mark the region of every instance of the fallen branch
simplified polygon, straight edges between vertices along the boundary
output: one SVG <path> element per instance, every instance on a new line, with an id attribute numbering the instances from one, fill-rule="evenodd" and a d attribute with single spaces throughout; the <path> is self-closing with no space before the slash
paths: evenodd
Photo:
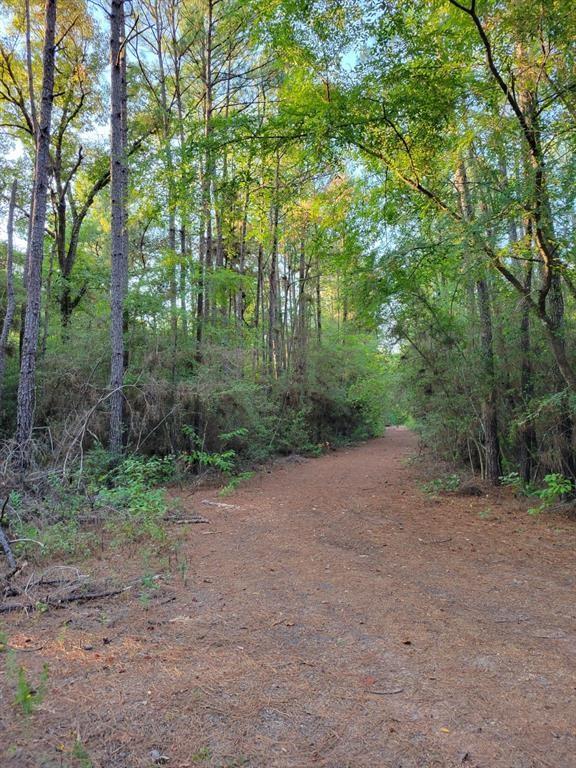
<path id="1" fill-rule="evenodd" d="M 238 510 L 242 508 L 241 507 L 231 504 L 204 499 L 200 503 L 220 508 L 230 509 L 234 509 Z"/>
<path id="2" fill-rule="evenodd" d="M 511 623 L 516 623 L 528 621 L 530 620 L 530 617 L 521 616 L 514 618 L 494 619 L 494 623 L 498 624 Z"/>
<path id="3" fill-rule="evenodd" d="M 25 542 L 33 543 L 43 548 L 45 547 L 45 544 L 35 539 L 25 537 L 23 538 L 19 538 L 10 540 L 10 544 Z"/>
<path id="4" fill-rule="evenodd" d="M 428 545 L 429 544 L 439 544 L 449 542 L 452 540 L 452 537 L 447 537 L 449 538 L 432 540 L 427 541 L 420 538 L 418 538 L 418 541 L 422 544 Z"/>
<path id="5" fill-rule="evenodd" d="M 46 606 L 56 608 L 71 602 L 81 602 L 114 596 L 127 591 L 133 587 L 129 586 L 120 589 L 94 592 L 90 593 L 70 594 L 62 597 L 54 598 L 48 597 L 33 604 L 12 604 L 0 605 L 0 614 L 20 611 L 37 610 L 38 608 Z"/>
<path id="6" fill-rule="evenodd" d="M 205 518 L 198 516 L 193 518 L 178 518 L 164 517 L 163 520 L 168 523 L 175 524 L 208 524 L 211 522 Z"/>
<path id="7" fill-rule="evenodd" d="M 395 688 L 397 689 L 385 690 L 368 690 L 367 692 L 371 694 L 378 695 L 391 695 L 398 694 L 404 691 L 404 688 Z"/>

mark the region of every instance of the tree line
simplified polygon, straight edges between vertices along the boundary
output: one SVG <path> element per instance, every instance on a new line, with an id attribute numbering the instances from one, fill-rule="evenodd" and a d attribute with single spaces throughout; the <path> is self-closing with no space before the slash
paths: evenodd
<path id="1" fill-rule="evenodd" d="M 219 448 L 222 434 L 235 433 L 237 446 L 258 458 L 277 450 L 315 450 L 324 443 L 375 433 L 379 428 L 378 405 L 380 354 L 374 332 L 353 318 L 354 260 L 362 258 L 363 234 L 351 225 L 358 197 L 341 158 L 322 147 L 313 132 L 292 135 L 293 97 L 298 93 L 300 72 L 290 64 L 298 49 L 290 28 L 297 21 L 279 4 L 225 0 L 148 0 L 102 4 L 28 1 L 4 4 L 8 20 L 0 48 L 0 91 L 6 178 L 18 177 L 12 196 L 4 195 L 8 236 L 4 332 L 2 338 L 3 420 L 8 464 L 24 472 L 47 458 L 74 463 L 87 446 L 105 445 L 114 459 L 127 450 L 170 453 L 199 445 Z"/>
<path id="2" fill-rule="evenodd" d="M 385 419 L 413 416 L 430 446 L 450 459 L 468 463 L 493 483 L 516 473 L 526 485 L 553 471 L 576 479 L 574 451 L 574 187 L 575 93 L 573 36 L 576 12 L 567 0 L 416 0 L 380 3 L 369 0 L 143 0 L 105 4 L 4 2 L 8 19 L 0 50 L 0 93 L 7 230 L 5 316 L 2 332 L 3 422 L 7 443 L 23 465 L 49 451 L 65 457 L 97 442 L 118 455 L 127 448 L 171 453 L 196 441 L 217 446 L 220 436 L 240 427 L 242 448 L 258 454 L 374 434 Z"/>

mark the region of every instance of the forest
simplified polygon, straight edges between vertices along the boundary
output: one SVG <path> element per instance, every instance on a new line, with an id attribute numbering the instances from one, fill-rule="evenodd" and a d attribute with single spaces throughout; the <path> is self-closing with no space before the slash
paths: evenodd
<path id="1" fill-rule="evenodd" d="M 101 581 L 91 590 L 39 597 L 30 586 L 62 586 L 60 577 L 23 575 L 52 563 L 100 562 L 106 547 L 126 548 L 148 562 L 138 587 L 143 604 L 155 596 L 161 555 L 188 585 L 188 538 L 167 532 L 167 525 L 220 521 L 204 541 L 194 528 L 194 549 L 222 558 L 222 574 L 235 561 L 219 530 L 270 473 L 280 532 L 285 499 L 306 531 L 311 522 L 299 509 L 298 484 L 315 500 L 314 461 L 335 511 L 344 498 L 359 515 L 371 482 L 415 484 L 405 465 L 415 455 L 436 467 L 421 488 L 433 499 L 414 525 L 415 541 L 455 551 L 449 519 L 464 526 L 465 510 L 449 499 L 444 519 L 433 504 L 470 482 L 470 509 L 490 526 L 500 503 L 520 504 L 519 526 L 537 525 L 562 506 L 561 528 L 570 542 L 576 471 L 576 5 L 570 0 L 0 0 L 0 561 L 8 570 L 0 594 L 0 612 L 41 612 L 67 601 L 108 598 L 123 591 Z M 396 766 L 382 757 L 285 759 L 218 758 L 218 743 L 176 765 L 261 766 Z M 104 756 L 91 762 L 72 752 L 70 766 L 150 766 L 148 758 Z M 404 512 L 401 487 L 379 485 L 371 498 L 390 499 Z M 484 745 L 485 766 L 513 765 Z M 34 692 L 21 676 L 17 694 L 33 708 Z M 473 765 L 443 753 L 439 761 L 404 765 Z M 188 492 L 205 505 L 186 518 Z M 403 685 L 380 685 L 380 696 L 404 692 Z M 16 752 L 14 766 L 66 764 L 28 761 Z M 518 754 L 534 757 L 545 741 Z M 288 488 L 278 477 L 283 470 L 294 480 Z M 246 550 L 255 562 L 269 554 Z M 313 546 L 301 562 L 314 563 Z M 409 557 L 420 563 L 421 545 Z"/>
<path id="2" fill-rule="evenodd" d="M 17 477 L 47 465 L 69 474 L 96 448 L 110 457 L 220 454 L 232 451 L 249 460 L 377 435 L 385 422 L 412 419 L 432 448 L 495 483 L 508 476 L 530 485 L 553 472 L 573 482 L 576 470 L 573 452 L 575 368 L 571 347 L 574 299 L 574 151 L 576 107 L 573 38 L 576 13 L 568 2 L 308 2 L 151 0 L 106 6 L 93 2 L 48 4 L 4 1 L 0 67 L 5 288 L 0 356 L 4 468 Z"/>

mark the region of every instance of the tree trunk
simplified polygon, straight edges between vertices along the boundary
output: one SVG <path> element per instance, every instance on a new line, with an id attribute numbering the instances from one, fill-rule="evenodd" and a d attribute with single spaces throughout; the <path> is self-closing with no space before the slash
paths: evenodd
<path id="1" fill-rule="evenodd" d="M 41 344 L 40 347 L 40 354 L 43 359 L 46 353 L 48 336 L 49 331 L 50 311 L 52 288 L 52 283 L 54 267 L 55 244 L 53 244 L 50 253 L 49 266 L 46 284 L 44 303 L 44 313 Z"/>
<path id="2" fill-rule="evenodd" d="M 245 275 L 246 257 L 246 244 L 248 221 L 248 215 L 250 196 L 250 173 L 252 158 L 250 155 L 248 162 L 248 167 L 245 192 L 242 211 L 242 223 L 241 228 L 238 261 L 238 271 L 240 275 Z M 238 325 L 242 325 L 244 318 L 244 314 L 246 299 L 244 285 L 236 291 L 235 300 L 235 309 L 236 321 Z"/>
<path id="3" fill-rule="evenodd" d="M 43 52 L 43 74 L 40 113 L 36 142 L 36 152 L 27 280 L 27 299 L 21 357 L 20 377 L 18 390 L 16 439 L 19 449 L 18 467 L 22 472 L 29 466 L 31 454 L 31 441 L 35 400 L 35 381 L 41 306 L 42 269 L 49 172 L 49 159 L 55 63 L 56 0 L 46 0 L 45 13 L 45 36 Z"/>
<path id="4" fill-rule="evenodd" d="M 556 374 L 555 381 L 558 392 L 562 393 L 561 401 L 559 407 L 559 419 L 556 431 L 562 473 L 574 480 L 576 476 L 576 463 L 574 454 L 573 439 L 574 427 L 569 402 L 564 389 L 564 377 L 560 369 Z M 560 274 L 556 270 L 552 276 L 550 291 L 548 295 L 549 315 L 552 319 L 554 340 L 562 359 L 566 359 L 565 322 L 565 311 Z"/>
<path id="5" fill-rule="evenodd" d="M 480 325 L 480 345 L 483 373 L 481 409 L 481 417 L 486 459 L 485 466 L 485 477 L 494 485 L 498 485 L 502 472 L 501 467 L 497 409 L 497 398 L 494 363 L 492 317 L 488 284 L 486 279 L 482 278 L 476 281 L 476 295 Z M 474 211 L 465 164 L 462 160 L 457 170 L 455 182 L 459 195 L 461 212 L 466 221 L 472 221 L 474 217 Z"/>
<path id="6" fill-rule="evenodd" d="M 305 230 L 301 238 L 298 269 L 298 292 L 296 310 L 296 360 L 295 367 L 296 379 L 302 386 L 306 377 L 307 347 L 307 336 L 308 322 L 306 285 L 307 273 L 307 269 L 305 253 Z"/>
<path id="7" fill-rule="evenodd" d="M 486 457 L 485 473 L 488 480 L 495 485 L 499 484 L 502 473 L 500 457 L 497 411 L 497 400 L 495 380 L 492 320 L 489 291 L 487 283 L 484 279 L 478 281 L 476 286 L 480 321 L 481 349 L 483 367 L 484 371 L 486 391 L 481 407 Z"/>
<path id="8" fill-rule="evenodd" d="M 15 311 L 15 299 L 13 273 L 13 242 L 14 216 L 16 201 L 17 183 L 15 179 L 12 184 L 9 204 L 7 224 L 6 297 L 6 310 L 0 336 L 0 402 L 1 399 L 4 381 L 5 368 L 9 333 L 12 325 Z"/>
<path id="9" fill-rule="evenodd" d="M 180 321 L 183 335 L 185 339 L 188 334 L 188 323 L 186 301 L 187 263 L 186 230 L 183 222 L 181 222 L 179 233 L 180 237 L 180 253 L 179 276 L 180 311 Z"/>
<path id="10" fill-rule="evenodd" d="M 524 410 L 530 403 L 534 394 L 534 387 L 531 354 L 530 311 L 527 302 L 523 302 L 520 329 L 521 377 L 521 384 L 522 406 Z M 521 425 L 519 432 L 519 459 L 520 475 L 524 483 L 529 483 L 532 479 L 534 467 L 534 457 L 537 447 L 536 434 L 533 422 L 529 421 Z M 532 265 L 529 264 L 526 270 L 525 284 L 526 290 L 531 291 L 532 275 Z"/>
<path id="11" fill-rule="evenodd" d="M 201 184 L 202 210 L 201 220 L 202 224 L 201 249 L 201 257 L 203 264 L 203 272 L 202 281 L 203 301 L 199 306 L 199 328 L 210 314 L 212 307 L 212 298 L 210 294 L 210 275 L 213 265 L 212 201 L 213 197 L 214 163 L 213 151 L 210 145 L 212 134 L 213 96 L 213 79 L 212 64 L 214 21 L 214 0 L 208 0 L 207 7 L 208 12 L 206 22 L 206 39 L 203 54 L 203 66 L 202 77 L 204 88 L 204 165 Z M 202 332 L 198 340 L 200 345 Z"/>
<path id="12" fill-rule="evenodd" d="M 270 258 L 269 275 L 269 296 L 268 319 L 268 363 L 271 376 L 275 378 L 278 374 L 279 364 L 279 353 L 278 280 L 278 237 L 279 215 L 279 170 L 280 162 L 278 151 L 276 157 L 276 162 L 274 194 L 271 213 L 272 242 Z"/>
<path id="13" fill-rule="evenodd" d="M 576 376 L 566 350 L 565 325 L 565 310 L 561 274 L 556 254 L 557 243 L 550 203 L 546 170 L 542 145 L 537 94 L 530 86 L 520 88 L 518 102 L 530 133 L 531 141 L 524 144 L 524 163 L 527 186 L 530 196 L 528 208 L 532 217 L 531 226 L 538 252 L 542 260 L 541 271 L 542 275 L 539 290 L 539 306 L 546 305 L 545 331 L 557 363 L 556 387 L 558 392 L 563 392 L 566 383 L 573 389 L 576 384 Z M 556 432 L 562 472 L 572 479 L 576 479 L 576 459 L 573 446 L 573 422 L 567 398 L 563 396 L 560 406 Z M 522 45 L 517 45 L 517 56 L 525 63 L 525 52 Z"/>
<path id="14" fill-rule="evenodd" d="M 162 110 L 162 128 L 163 150 L 167 189 L 168 227 L 169 275 L 169 291 L 173 347 L 175 352 L 177 345 L 178 323 L 177 294 L 178 296 L 176 265 L 176 225 L 175 174 L 171 142 L 171 110 L 168 100 L 166 83 L 167 79 L 165 70 L 162 23 L 161 16 L 161 5 L 157 0 L 154 5 L 155 40 L 160 92 L 160 103 Z"/>
<path id="15" fill-rule="evenodd" d="M 322 318 L 321 295 L 321 286 L 320 263 L 319 257 L 316 255 L 316 280 L 315 284 L 316 292 L 316 322 L 317 340 L 319 344 L 321 343 L 322 333 Z"/>
<path id="16" fill-rule="evenodd" d="M 115 455 L 121 454 L 123 445 L 123 384 L 125 360 L 124 355 L 124 303 L 127 271 L 126 226 L 126 194 L 124 126 L 123 112 L 126 98 L 125 45 L 125 31 L 124 0 L 111 0 L 110 30 L 111 84 L 111 164 L 110 168 L 111 184 L 111 362 L 110 385 L 110 423 L 109 446 L 111 453 Z"/>

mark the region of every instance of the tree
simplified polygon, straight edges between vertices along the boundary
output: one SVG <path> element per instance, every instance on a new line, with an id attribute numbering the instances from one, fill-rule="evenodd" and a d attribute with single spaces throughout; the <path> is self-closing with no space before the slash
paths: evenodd
<path id="1" fill-rule="evenodd" d="M 9 333 L 11 329 L 15 311 L 14 272 L 13 265 L 14 249 L 13 245 L 14 225 L 14 219 L 16 203 L 17 183 L 15 179 L 11 186 L 8 214 L 7 225 L 6 266 L 6 306 L 4 318 L 0 335 L 0 400 L 1 400 L 5 371 L 5 365 Z"/>
<path id="2" fill-rule="evenodd" d="M 110 119 L 111 127 L 110 175 L 111 193 L 111 280 L 110 295 L 111 319 L 110 328 L 111 350 L 110 395 L 110 431 L 109 440 L 110 450 L 113 455 L 118 455 L 122 452 L 123 440 L 123 410 L 124 396 L 123 389 L 125 362 L 124 329 L 124 302 L 127 288 L 128 270 L 126 205 L 127 185 L 126 142 L 126 112 L 127 102 L 126 79 L 126 52 L 124 0 L 112 0 L 110 12 L 110 49 L 111 83 Z"/>
<path id="3" fill-rule="evenodd" d="M 32 447 L 31 442 L 34 413 L 37 351 L 40 322 L 42 274 L 47 199 L 48 191 L 50 140 L 55 63 L 56 0 L 46 0 L 45 17 L 45 34 L 43 60 L 43 74 L 40 111 L 36 143 L 36 155 L 31 216 L 29 255 L 27 269 L 27 299 L 18 392 L 16 441 L 18 446 L 18 465 L 20 470 L 25 470 L 29 465 Z"/>

